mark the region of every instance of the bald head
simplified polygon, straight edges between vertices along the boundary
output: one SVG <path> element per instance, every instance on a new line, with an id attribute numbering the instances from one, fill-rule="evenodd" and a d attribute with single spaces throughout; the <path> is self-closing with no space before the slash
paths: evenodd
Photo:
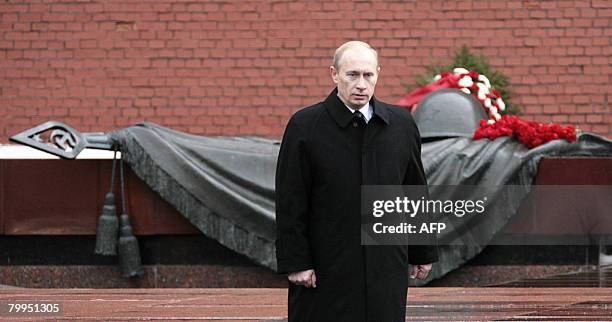
<path id="1" fill-rule="evenodd" d="M 378 55 L 376 50 L 368 44 L 364 42 L 360 41 L 348 41 L 343 44 L 339 47 L 336 50 L 333 57 L 333 66 L 338 70 L 341 64 L 343 56 L 344 56 L 345 52 L 349 51 L 370 51 L 374 56 L 376 60 L 376 64 L 378 65 Z"/>

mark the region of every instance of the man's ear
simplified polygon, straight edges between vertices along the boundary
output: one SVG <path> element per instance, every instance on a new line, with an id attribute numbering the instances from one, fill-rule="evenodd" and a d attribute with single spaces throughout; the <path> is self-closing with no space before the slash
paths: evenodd
<path id="1" fill-rule="evenodd" d="M 334 66 L 330 66 L 330 75 L 334 83 L 334 84 L 338 84 L 338 72 Z"/>

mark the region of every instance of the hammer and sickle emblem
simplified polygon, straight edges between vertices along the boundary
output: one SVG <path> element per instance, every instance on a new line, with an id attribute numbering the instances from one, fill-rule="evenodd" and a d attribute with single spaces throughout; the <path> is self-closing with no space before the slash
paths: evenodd
<path id="1" fill-rule="evenodd" d="M 65 151 L 72 151 L 76 145 L 76 142 L 73 136 L 68 132 L 60 129 L 52 130 L 49 140 L 55 144 L 59 148 Z"/>

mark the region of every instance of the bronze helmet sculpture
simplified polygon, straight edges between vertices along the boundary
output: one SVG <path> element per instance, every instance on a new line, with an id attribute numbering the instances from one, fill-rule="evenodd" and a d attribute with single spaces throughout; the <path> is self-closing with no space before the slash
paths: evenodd
<path id="1" fill-rule="evenodd" d="M 457 89 L 440 89 L 425 96 L 419 103 L 414 113 L 414 117 L 422 139 L 430 139 L 454 137 L 472 137 L 473 133 L 480 125 L 480 120 L 484 120 L 488 119 L 484 109 L 480 102 L 476 98 Z"/>

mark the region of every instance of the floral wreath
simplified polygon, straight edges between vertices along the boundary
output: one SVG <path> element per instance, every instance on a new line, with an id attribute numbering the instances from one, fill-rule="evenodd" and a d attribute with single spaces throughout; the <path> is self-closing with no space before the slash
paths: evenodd
<path id="1" fill-rule="evenodd" d="M 492 87 L 488 78 L 484 75 L 460 67 L 435 76 L 433 82 L 420 88 L 415 89 L 400 100 L 399 105 L 407 107 L 414 111 L 422 98 L 431 92 L 444 88 L 455 88 L 473 96 L 480 102 L 488 115 L 490 120 L 480 120 L 480 126 L 473 134 L 473 140 L 487 138 L 493 140 L 501 136 L 515 137 L 519 142 L 529 148 L 533 148 L 550 141 L 560 139 L 564 139 L 570 142 L 576 141 L 576 130 L 572 125 L 564 126 L 554 123 L 547 124 L 523 120 L 517 116 L 501 115 L 505 110 L 505 104 L 498 90 Z"/>
<path id="2" fill-rule="evenodd" d="M 456 88 L 464 92 L 473 96 L 482 104 L 491 120 L 495 122 L 502 118 L 500 113 L 505 110 L 505 105 L 498 90 L 492 88 L 490 81 L 486 76 L 473 71 L 469 71 L 463 68 L 456 68 L 451 72 L 444 72 L 434 77 L 434 82 L 438 82 L 440 81 L 449 83 L 452 87 L 450 88 Z"/>

